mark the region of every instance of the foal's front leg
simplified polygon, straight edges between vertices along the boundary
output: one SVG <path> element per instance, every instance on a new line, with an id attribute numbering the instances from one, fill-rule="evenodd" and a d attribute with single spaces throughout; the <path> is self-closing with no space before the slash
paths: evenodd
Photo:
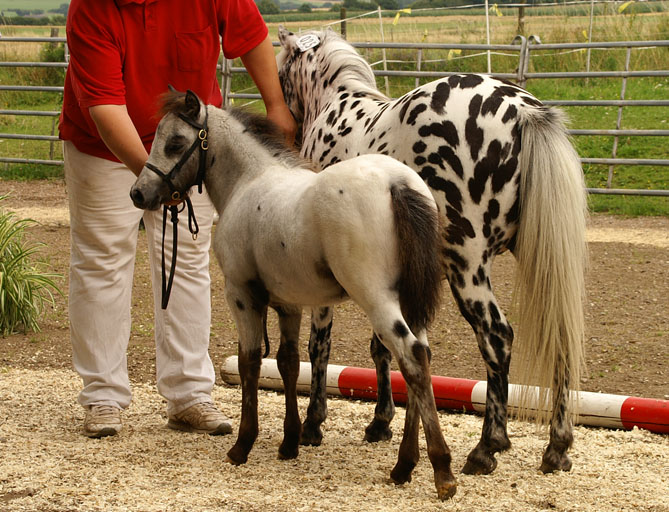
<path id="1" fill-rule="evenodd" d="M 279 308 L 275 308 L 279 316 L 279 325 L 281 336 L 280 345 L 277 355 L 277 364 L 284 384 L 286 411 L 284 422 L 284 438 L 279 449 L 279 459 L 292 459 L 298 457 L 301 426 L 298 409 L 296 385 L 300 366 L 298 344 L 302 309 L 298 307 L 283 306 Z"/>
<path id="2" fill-rule="evenodd" d="M 226 290 L 226 296 L 235 321 L 239 335 L 238 346 L 238 364 L 242 390 L 242 403 L 241 420 L 237 440 L 227 454 L 227 461 L 236 465 L 245 463 L 258 434 L 258 385 L 262 356 L 263 326 L 263 316 L 264 306 L 257 304 L 250 296 L 243 293 Z"/>
<path id="3" fill-rule="evenodd" d="M 312 309 L 311 322 L 311 329 L 309 343 L 309 353 L 311 365 L 311 381 L 310 400 L 305 421 L 302 427 L 300 444 L 318 446 L 322 443 L 321 425 L 327 417 L 327 398 L 326 394 L 327 376 L 327 368 L 329 359 L 331 342 L 331 332 L 333 317 L 333 307 L 322 307 Z"/>

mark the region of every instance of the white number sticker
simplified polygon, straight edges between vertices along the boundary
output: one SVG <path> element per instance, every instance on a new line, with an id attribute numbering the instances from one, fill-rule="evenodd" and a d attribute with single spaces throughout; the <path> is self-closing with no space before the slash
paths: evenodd
<path id="1" fill-rule="evenodd" d="M 296 43 L 301 52 L 306 52 L 306 51 L 319 45 L 321 40 L 316 35 L 312 34 L 309 34 L 302 36 L 298 39 Z"/>

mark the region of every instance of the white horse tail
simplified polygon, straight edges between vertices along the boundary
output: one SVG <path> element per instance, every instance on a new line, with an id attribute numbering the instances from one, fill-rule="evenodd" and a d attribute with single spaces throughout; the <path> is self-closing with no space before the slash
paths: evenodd
<path id="1" fill-rule="evenodd" d="M 441 255 L 442 239 L 440 235 L 438 212 L 430 198 L 405 184 L 391 186 L 391 200 L 398 243 L 398 259 L 400 267 L 400 276 L 397 285 L 402 313 L 410 328 L 414 331 L 426 329 L 435 317 L 441 296 L 442 266 L 440 259 Z"/>
<path id="2" fill-rule="evenodd" d="M 563 113 L 551 108 L 535 109 L 522 109 L 520 166 L 521 174 L 519 194 L 520 202 L 520 220 L 514 252 L 518 262 L 515 298 L 518 305 L 519 322 L 517 352 L 513 355 L 518 365 L 516 375 L 520 383 L 538 385 L 541 389 L 538 403 L 532 403 L 531 393 L 520 393 L 520 417 L 528 417 L 529 408 L 537 407 L 544 412 L 536 415 L 541 424 L 550 418 L 551 393 L 554 405 L 561 396 L 569 405 L 567 389 L 578 389 L 584 361 L 583 343 L 584 339 L 583 299 L 585 294 L 584 275 L 587 263 L 587 249 L 585 237 L 587 213 L 587 200 L 580 160 L 567 135 Z M 552 414 L 564 414 L 564 410 L 554 410 Z"/>

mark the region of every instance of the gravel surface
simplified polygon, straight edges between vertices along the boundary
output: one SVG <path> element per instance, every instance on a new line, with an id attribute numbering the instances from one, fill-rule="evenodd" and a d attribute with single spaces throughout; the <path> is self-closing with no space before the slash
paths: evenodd
<path id="1" fill-rule="evenodd" d="M 572 472 L 544 475 L 537 470 L 547 436 L 530 424 L 512 421 L 508 425 L 513 448 L 498 457 L 499 466 L 491 476 L 458 476 L 459 486 L 455 498 L 443 503 L 437 499 L 424 441 L 421 434 L 421 458 L 411 483 L 396 487 L 387 480 L 396 459 L 405 410 L 398 408 L 393 440 L 374 445 L 363 443 L 361 434 L 373 410 L 372 404 L 333 398 L 322 447 L 302 448 L 298 460 L 278 461 L 277 450 L 282 436 L 283 395 L 260 391 L 260 435 L 247 464 L 237 467 L 223 462 L 234 437 L 215 437 L 171 431 L 165 427 L 165 404 L 150 384 L 134 385 L 134 402 L 124 414 L 124 428 L 119 436 L 97 440 L 84 438 L 79 431 L 84 412 L 75 402 L 80 379 L 71 371 L 41 371 L 10 369 L 0 375 L 0 448 L 0 510 L 5 511 L 194 511 L 220 510 L 231 511 L 399 510 L 504 511 L 669 511 L 669 437 L 638 430 L 628 432 L 576 427 Z M 454 469 L 458 471 L 479 436 L 481 417 L 440 412 L 441 425 L 453 453 Z M 238 425 L 241 393 L 237 387 L 217 386 L 213 398 Z M 301 415 L 306 411 L 306 398 L 300 398 Z"/>
<path id="2" fill-rule="evenodd" d="M 439 503 L 421 435 L 421 458 L 411 483 L 397 487 L 388 481 L 401 438 L 404 410 L 399 407 L 393 424 L 394 440 L 371 446 L 362 441 L 363 430 L 373 413 L 373 404 L 330 398 L 323 446 L 303 448 L 296 461 L 278 461 L 277 450 L 282 437 L 283 395 L 260 391 L 260 435 L 247 464 L 236 468 L 223 461 L 234 439 L 174 432 L 165 427 L 165 401 L 156 393 L 150 288 L 144 242 L 140 242 L 134 288 L 133 330 L 127 359 L 135 398 L 124 414 L 124 429 L 118 437 L 91 441 L 80 434 L 84 411 L 76 402 L 81 380 L 71 369 L 66 295 L 43 319 L 41 333 L 16 334 L 0 340 L 0 511 L 228 511 L 365 510 L 544 511 L 669 511 L 669 437 L 640 430 L 616 431 L 578 426 L 571 455 L 574 465 L 572 472 L 545 476 L 537 470 L 548 436 L 531 424 L 509 421 L 512 450 L 498 456 L 499 466 L 492 475 L 480 477 L 459 475 L 458 493 L 450 502 Z M 669 289 L 669 218 L 624 218 L 593 214 L 588 229 L 591 258 L 586 306 L 588 373 L 582 384 L 582 390 L 669 399 L 669 317 L 666 306 Z M 43 253 L 54 270 L 66 276 L 69 254 L 67 200 L 63 182 L 3 182 L 3 193 L 12 193 L 0 206 L 42 222 L 28 232 L 29 238 L 46 243 Z M 484 371 L 471 333 L 447 294 L 431 333 L 434 375 L 484 379 Z M 369 323 L 356 305 L 349 303 L 338 306 L 333 333 L 332 363 L 369 367 Z M 236 353 L 236 331 L 222 294 L 222 275 L 213 263 L 213 313 L 210 352 L 217 370 L 226 357 Z M 453 454 L 453 468 L 457 473 L 480 436 L 482 420 L 480 416 L 440 412 L 441 424 Z M 503 307 L 508 307 L 513 280 L 514 258 L 502 254 L 495 263 L 495 291 Z M 222 384 L 218 378 L 213 398 L 234 423 L 235 436 L 239 420 L 241 391 Z M 302 335 L 302 357 L 306 358 L 305 318 Z M 304 418 L 307 398 L 300 397 L 300 412 Z"/>

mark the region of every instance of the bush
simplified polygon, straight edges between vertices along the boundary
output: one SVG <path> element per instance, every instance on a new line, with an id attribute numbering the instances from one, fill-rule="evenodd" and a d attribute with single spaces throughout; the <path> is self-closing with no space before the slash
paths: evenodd
<path id="1" fill-rule="evenodd" d="M 65 47 L 63 43 L 45 43 L 40 50 L 40 62 L 46 62 L 65 63 Z M 65 75 L 65 68 L 43 68 L 44 76 L 44 85 L 55 86 L 60 86 L 64 83 Z"/>
<path id="2" fill-rule="evenodd" d="M 45 264 L 34 263 L 30 260 L 42 244 L 24 244 L 23 236 L 26 228 L 35 221 L 28 219 L 16 220 L 13 213 L 0 210 L 0 335 L 4 337 L 15 332 L 31 330 L 38 333 L 39 329 L 38 320 L 47 304 L 54 305 L 54 292 L 63 295 L 62 291 L 58 288 L 53 279 L 61 276 L 56 274 L 43 272 Z M 0 196 L 1 201 L 8 196 Z"/>
<path id="3" fill-rule="evenodd" d="M 257 4 L 258 9 L 260 13 L 264 15 L 271 14 L 278 14 L 280 11 L 278 5 L 271 0 L 261 0 Z"/>

